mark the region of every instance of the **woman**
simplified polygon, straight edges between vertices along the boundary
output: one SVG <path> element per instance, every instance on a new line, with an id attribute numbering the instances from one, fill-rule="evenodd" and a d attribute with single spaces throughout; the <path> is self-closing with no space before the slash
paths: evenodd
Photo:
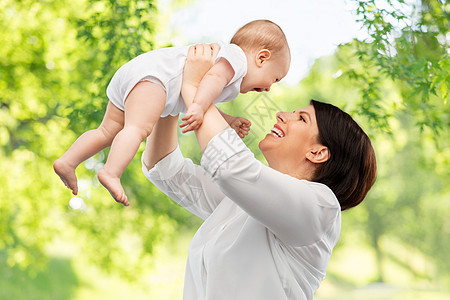
<path id="1" fill-rule="evenodd" d="M 202 126 L 195 132 L 203 155 L 200 167 L 182 155 L 177 144 L 177 116 L 160 119 L 148 141 L 143 157 L 143 172 L 159 189 L 188 210 L 205 220 L 195 235 L 190 245 L 185 278 L 184 299 L 275 299 L 311 299 L 323 279 L 332 251 L 339 237 L 342 211 L 360 203 L 374 182 L 376 173 L 375 155 L 368 137 L 348 114 L 333 106 L 311 100 L 311 105 L 289 113 L 283 112 L 277 113 L 275 126 L 258 145 L 268 163 L 269 167 L 258 161 L 233 130 L 228 125 L 214 106 L 206 112 Z M 197 50 L 189 53 L 185 69 L 183 87 L 183 98 L 193 100 L 198 83 L 211 64 L 211 58 L 216 50 L 203 45 L 197 45 Z"/>

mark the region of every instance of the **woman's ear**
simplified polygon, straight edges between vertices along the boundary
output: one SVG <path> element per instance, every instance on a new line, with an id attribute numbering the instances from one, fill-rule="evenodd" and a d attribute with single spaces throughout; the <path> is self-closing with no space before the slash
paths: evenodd
<path id="1" fill-rule="evenodd" d="M 256 65 L 259 67 L 262 67 L 266 61 L 268 61 L 271 57 L 271 51 L 267 49 L 263 49 L 259 51 L 258 51 L 255 57 L 256 61 Z"/>
<path id="2" fill-rule="evenodd" d="M 322 145 L 318 144 L 306 154 L 306 157 L 310 162 L 315 163 L 323 163 L 329 160 L 330 156 L 330 153 L 328 148 Z"/>

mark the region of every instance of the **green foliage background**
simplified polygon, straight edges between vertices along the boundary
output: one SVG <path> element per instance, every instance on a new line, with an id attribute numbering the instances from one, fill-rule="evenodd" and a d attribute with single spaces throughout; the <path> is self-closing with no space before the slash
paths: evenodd
<path id="1" fill-rule="evenodd" d="M 70 195 L 53 172 L 52 164 L 82 132 L 100 124 L 106 105 L 105 89 L 114 72 L 124 63 L 139 54 L 154 49 L 160 15 L 154 1 L 106 0 L 17 1 L 0 0 L 0 140 L 0 299 L 45 299 L 73 299 L 73 294 L 80 282 L 76 265 L 96 266 L 102 276 L 116 275 L 133 284 L 142 283 L 141 276 L 154 266 L 159 248 L 192 233 L 200 222 L 168 199 L 145 179 L 140 170 L 139 153 L 124 173 L 123 183 L 133 205 L 126 209 L 117 205 L 97 182 L 95 175 L 104 162 L 107 152 L 98 154 L 77 170 L 83 207 L 75 210 L 69 207 Z M 436 0 L 421 1 L 415 5 L 401 1 L 353 1 L 349 1 L 369 38 L 364 41 L 355 40 L 339 47 L 332 56 L 318 59 L 307 76 L 296 86 L 277 86 L 267 95 L 243 95 L 221 107 L 226 112 L 247 117 L 253 122 L 252 132 L 244 141 L 262 161 L 256 142 L 273 126 L 275 110 L 291 110 L 306 105 L 311 98 L 330 102 L 351 113 L 370 135 L 377 154 L 379 172 L 376 184 L 362 205 L 343 214 L 342 235 L 330 265 L 327 281 L 337 285 L 354 287 L 372 282 L 413 283 L 433 289 L 442 289 L 450 283 L 448 250 L 450 246 L 450 169 L 448 84 L 449 80 L 449 4 Z M 180 144 L 185 155 L 198 162 L 200 155 L 194 136 L 180 136 Z M 371 253 L 372 271 L 363 271 L 359 265 L 354 271 L 351 262 L 365 253 Z M 53 292 L 31 288 L 56 279 L 60 287 Z M 344 253 L 353 253 L 353 257 L 347 259 Z M 317 293 L 326 299 L 327 292 Z"/>

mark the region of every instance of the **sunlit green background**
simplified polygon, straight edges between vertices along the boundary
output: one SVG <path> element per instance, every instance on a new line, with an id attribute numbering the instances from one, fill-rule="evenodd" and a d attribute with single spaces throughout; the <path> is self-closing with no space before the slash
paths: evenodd
<path id="1" fill-rule="evenodd" d="M 160 11 L 157 1 L 129 0 L 82 0 L 36 1 L 0 0 L 0 299 L 53 299 L 58 300 L 115 299 L 181 299 L 185 264 L 189 242 L 201 222 L 176 205 L 145 179 L 140 170 L 139 154 L 125 172 L 122 180 L 132 204 L 127 209 L 117 205 L 94 176 L 104 162 L 108 151 L 100 153 L 77 169 L 81 194 L 75 200 L 52 171 L 52 162 L 62 154 L 81 133 L 98 125 L 106 108 L 105 88 L 117 68 L 136 55 L 159 47 L 172 45 L 172 41 L 162 39 L 171 10 Z M 263 160 L 256 143 L 273 126 L 275 110 L 291 110 L 307 105 L 310 98 L 331 102 L 350 112 L 370 135 L 376 150 L 379 170 L 377 182 L 362 205 L 343 214 L 342 234 L 329 265 L 327 276 L 316 294 L 316 299 L 450 299 L 450 169 L 448 84 L 449 80 L 449 4 L 440 0 L 414 1 L 348 1 L 368 38 L 339 46 L 333 55 L 316 60 L 309 73 L 297 86 L 278 84 L 268 95 L 240 95 L 237 100 L 221 105 L 224 111 L 249 118 L 253 123 L 252 133 L 244 140 L 259 159 Z M 180 144 L 185 155 L 198 162 L 200 154 L 193 135 L 180 136 Z M 172 1 L 171 9 L 192 5 L 193 1 Z"/>

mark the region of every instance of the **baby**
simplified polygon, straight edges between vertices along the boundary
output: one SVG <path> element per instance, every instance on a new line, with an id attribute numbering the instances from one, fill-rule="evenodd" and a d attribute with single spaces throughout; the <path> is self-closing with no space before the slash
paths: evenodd
<path id="1" fill-rule="evenodd" d="M 88 131 L 81 135 L 73 144 L 53 165 L 55 171 L 67 187 L 71 189 L 74 195 L 78 194 L 77 179 L 74 171 L 79 164 L 103 149 L 110 146 L 110 152 L 104 167 L 97 175 L 100 182 L 110 193 L 116 201 L 128 207 L 129 203 L 120 182 L 121 175 L 136 153 L 141 142 L 151 134 L 153 127 L 160 117 L 173 116 L 186 112 L 186 106 L 181 96 L 182 73 L 189 47 L 171 47 L 151 51 L 138 56 L 122 66 L 113 77 L 107 88 L 108 104 L 104 118 L 99 128 Z M 195 97 L 180 126 L 185 127 L 183 132 L 194 130 L 201 125 L 204 113 L 212 103 L 218 103 L 232 100 L 240 93 L 269 91 L 272 84 L 282 79 L 288 73 L 290 61 L 290 53 L 286 38 L 280 27 L 271 21 L 263 20 L 256 20 L 245 25 L 237 31 L 229 44 L 219 43 L 220 48 L 213 66 L 201 81 Z M 243 118 L 232 117 L 221 112 L 229 124 L 242 137 L 249 133 L 250 122 Z"/>

